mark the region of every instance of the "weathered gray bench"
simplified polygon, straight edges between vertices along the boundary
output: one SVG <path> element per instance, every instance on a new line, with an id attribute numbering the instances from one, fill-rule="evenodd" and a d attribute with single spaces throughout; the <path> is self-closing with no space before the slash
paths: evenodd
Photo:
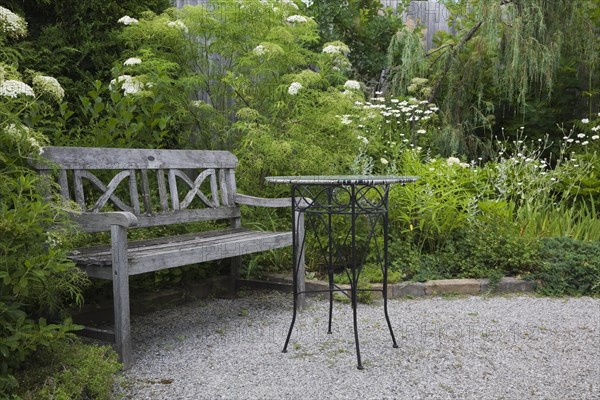
<path id="1" fill-rule="evenodd" d="M 239 162 L 232 153 L 223 151 L 168 150 L 63 147 L 45 147 L 43 155 L 51 163 L 36 166 L 42 173 L 56 176 L 62 196 L 75 201 L 83 211 L 74 218 L 85 232 L 111 231 L 111 244 L 78 249 L 69 257 L 91 277 L 112 280 L 114 303 L 114 337 L 118 354 L 125 367 L 130 366 L 131 342 L 130 327 L 129 276 L 191 264 L 231 258 L 231 276 L 233 286 L 238 278 L 241 256 L 292 245 L 292 232 L 269 232 L 246 229 L 241 226 L 240 205 L 272 207 L 291 207 L 291 199 L 266 199 L 238 194 L 236 190 L 235 170 Z M 193 222 L 225 220 L 227 228 L 202 232 L 128 242 L 128 229 L 134 227 L 152 227 Z M 303 260 L 303 249 L 298 248 L 294 253 Z M 299 229 L 304 229 L 299 215 Z M 298 284 L 303 289 L 303 281 Z"/>

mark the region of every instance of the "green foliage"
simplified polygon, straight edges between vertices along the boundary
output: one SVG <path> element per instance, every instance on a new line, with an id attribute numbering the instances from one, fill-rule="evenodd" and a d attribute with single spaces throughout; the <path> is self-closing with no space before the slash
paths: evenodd
<path id="1" fill-rule="evenodd" d="M 379 0 L 350 0 L 341 6 L 338 0 L 320 0 L 313 3 L 308 9 L 309 15 L 313 16 L 319 25 L 319 30 L 323 43 L 335 40 L 341 40 L 351 48 L 349 58 L 359 77 L 373 86 L 377 83 L 379 76 L 385 67 L 387 46 L 393 36 L 403 25 L 401 17 L 402 12 L 410 1 L 402 0 L 398 1 L 395 10 L 389 9 L 383 9 Z"/>
<path id="2" fill-rule="evenodd" d="M 109 78 L 114 60 L 124 46 L 117 34 L 124 26 L 116 22 L 125 15 L 138 17 L 146 10 L 161 12 L 172 4 L 169 0 L 152 0 L 143 2 L 136 0 L 93 0 L 82 2 L 75 2 L 68 0 L 46 1 L 29 1 L 9 0 L 5 3 L 12 10 L 26 16 L 30 33 L 27 39 L 18 43 L 18 50 L 21 55 L 21 68 L 44 71 L 57 78 L 66 89 L 69 99 L 76 99 L 78 94 L 85 93 L 87 85 L 95 80 L 104 80 Z"/>
<path id="3" fill-rule="evenodd" d="M 366 283 L 381 283 L 383 279 L 383 272 L 380 265 L 373 263 L 367 263 L 362 266 L 359 275 L 359 280 Z M 395 283 L 400 281 L 401 275 L 399 271 L 392 269 L 388 269 L 388 275 L 387 277 L 388 283 Z M 351 279 L 348 273 L 344 272 L 335 275 L 335 282 L 343 284 L 349 284 Z"/>
<path id="4" fill-rule="evenodd" d="M 540 263 L 540 252 L 538 239 L 524 236 L 519 233 L 518 228 L 507 219 L 507 215 L 494 215 L 487 210 L 481 214 L 474 223 L 456 231 L 451 239 L 435 252 L 417 253 L 414 248 L 402 249 L 396 241 L 392 248 L 394 264 L 406 278 L 417 281 L 424 281 L 434 279 L 465 278 L 485 278 L 496 279 L 503 276 L 528 276 L 537 269 Z"/>
<path id="5" fill-rule="evenodd" d="M 55 135 L 54 143 L 58 145 L 76 145 L 80 146 L 158 148 L 176 146 L 184 127 L 194 123 L 190 116 L 184 116 L 174 107 L 170 107 L 179 95 L 175 94 L 169 99 L 169 80 L 157 80 L 156 85 L 134 96 L 121 93 L 115 89 L 111 90 L 108 86 L 96 80 L 94 89 L 90 90 L 86 96 L 81 96 L 78 113 L 70 116 L 65 125 L 70 129 L 66 135 Z"/>
<path id="6" fill-rule="evenodd" d="M 114 375 L 120 368 L 116 354 L 109 346 L 100 346 L 83 343 L 76 339 L 61 341 L 50 348 L 38 351 L 27 361 L 26 367 L 17 374 L 21 388 L 18 393 L 19 398 L 24 400 L 33 399 L 60 399 L 79 400 L 90 399 L 107 400 L 111 398 L 111 391 Z"/>
<path id="7" fill-rule="evenodd" d="M 0 135 L 0 233 L 0 338 L 0 386 L 7 391 L 12 385 L 11 372 L 21 364 L 28 355 L 40 346 L 46 346 L 64 337 L 67 331 L 74 329 L 73 325 L 67 321 L 64 325 L 47 324 L 40 315 L 45 312 L 58 312 L 66 301 L 82 301 L 80 289 L 87 281 L 83 273 L 66 258 L 67 249 L 66 238 L 69 232 L 66 225 L 64 212 L 44 197 L 48 188 L 44 186 L 45 182 L 34 172 L 25 165 L 30 150 L 39 151 L 39 145 L 34 137 L 29 135 L 29 130 L 22 126 L 18 129 L 13 125 L 2 124 Z"/>
<path id="8" fill-rule="evenodd" d="M 584 242 L 565 237 L 543 239 L 541 253 L 544 261 L 534 276 L 542 282 L 537 291 L 544 295 L 561 296 L 600 295 L 600 244 L 596 242 Z"/>
<path id="9" fill-rule="evenodd" d="M 67 222 L 66 206 L 47 197 L 53 192 L 47 181 L 41 177 L 30 167 L 30 163 L 39 162 L 43 144 L 47 143 L 46 137 L 36 130 L 32 115 L 50 111 L 62 100 L 63 90 L 56 81 L 48 77 L 41 78 L 33 72 L 27 74 L 34 88 L 22 81 L 22 76 L 16 65 L 0 64 L 0 82 L 2 86 L 0 108 L 0 391 L 10 394 L 17 384 L 12 374 L 32 352 L 65 338 L 69 331 L 76 328 L 68 319 L 62 324 L 47 324 L 45 315 L 52 313 L 59 317 L 65 303 L 82 301 L 81 287 L 88 282 L 82 271 L 67 259 L 68 239 L 72 233 Z M 7 32 L 3 25 L 0 38 L 4 39 Z"/>
<path id="10" fill-rule="evenodd" d="M 581 107 L 585 100 L 589 113 L 593 108 L 594 87 L 597 83 L 598 47 L 599 41 L 594 29 L 593 11 L 598 8 L 597 2 L 590 0 L 575 2 L 564 0 L 550 2 L 543 0 L 518 0 L 503 2 L 492 0 L 443 1 L 452 15 L 450 22 L 457 31 L 456 35 L 440 31 L 435 38 L 435 47 L 426 53 L 415 45 L 419 30 L 406 27 L 394 37 L 388 50 L 391 88 L 392 94 L 404 94 L 410 78 L 425 77 L 431 81 L 432 90 L 429 99 L 439 104 L 444 122 L 449 128 L 440 131 L 437 150 L 446 156 L 460 152 L 472 158 L 482 155 L 480 150 L 481 142 L 487 140 L 491 131 L 499 134 L 502 127 L 511 128 L 510 133 L 526 123 L 532 131 L 532 137 L 541 138 L 558 123 L 581 116 Z"/>
<path id="11" fill-rule="evenodd" d="M 431 159 L 428 164 L 421 161 L 421 154 L 416 150 L 409 150 L 402 153 L 402 157 L 399 161 L 401 166 L 400 170 L 405 174 L 419 177 L 416 183 L 403 186 L 398 185 L 392 188 L 391 196 L 395 199 L 390 206 L 390 220 L 392 227 L 400 233 L 409 237 L 419 251 L 435 251 L 444 247 L 447 241 L 452 239 L 454 232 L 468 225 L 477 212 L 477 193 L 473 184 L 478 178 L 478 173 L 457 158 L 441 159 Z"/>

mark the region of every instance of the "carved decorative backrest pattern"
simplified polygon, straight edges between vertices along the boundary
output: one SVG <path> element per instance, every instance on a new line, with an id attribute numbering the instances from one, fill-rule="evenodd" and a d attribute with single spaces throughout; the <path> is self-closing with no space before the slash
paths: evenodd
<path id="1" fill-rule="evenodd" d="M 43 156 L 51 162 L 47 165 L 36 165 L 41 170 L 56 170 L 62 196 L 76 201 L 84 212 L 127 211 L 136 214 L 140 219 L 140 226 L 150 226 L 168 223 L 186 222 L 192 220 L 208 220 L 239 217 L 239 211 L 233 200 L 236 189 L 234 172 L 237 165 L 237 159 L 233 154 L 223 151 L 96 148 L 63 147 L 46 147 Z M 169 220 L 168 214 L 180 214 Z"/>

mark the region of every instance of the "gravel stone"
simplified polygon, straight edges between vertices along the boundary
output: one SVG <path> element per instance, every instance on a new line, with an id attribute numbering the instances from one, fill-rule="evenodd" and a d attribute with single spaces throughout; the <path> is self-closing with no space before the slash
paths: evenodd
<path id="1" fill-rule="evenodd" d="M 357 370 L 351 307 L 348 303 L 334 302 L 333 334 L 327 335 L 328 302 L 316 297 L 307 299 L 307 308 L 299 313 L 287 353 L 281 352 L 292 316 L 291 295 L 273 292 L 253 291 L 237 299 L 213 299 L 171 308 L 133 317 L 132 328 L 134 347 L 132 368 L 125 372 L 113 390 L 116 399 L 471 399 L 600 399 L 600 299 L 580 298 L 557 299 L 528 296 L 482 296 L 388 300 L 389 312 L 399 347 L 393 349 L 381 302 L 358 307 L 359 340 L 364 370 Z"/>

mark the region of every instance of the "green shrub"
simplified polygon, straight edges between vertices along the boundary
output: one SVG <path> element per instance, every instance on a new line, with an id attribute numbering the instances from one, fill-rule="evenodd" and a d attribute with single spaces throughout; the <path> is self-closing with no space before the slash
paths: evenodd
<path id="1" fill-rule="evenodd" d="M 115 58 L 124 47 L 124 43 L 117 34 L 125 25 L 116 22 L 125 15 L 137 18 L 147 10 L 162 12 L 173 3 L 168 0 L 90 0 L 83 2 L 75 2 L 68 0 L 33 0 L 29 1 L 7 0 L 2 3 L 26 18 L 29 28 L 29 36 L 16 45 L 21 54 L 20 63 L 22 71 L 27 69 L 43 71 L 57 78 L 64 85 L 68 100 L 76 100 L 78 95 L 85 93 L 89 83 L 98 79 L 103 80 L 109 77 Z"/>
<path id="2" fill-rule="evenodd" d="M 120 368 L 116 353 L 108 346 L 101 346 L 85 344 L 79 340 L 74 339 L 59 342 L 49 348 L 38 351 L 30 358 L 24 368 L 17 375 L 21 388 L 18 392 L 18 396 L 24 400 L 56 400 L 60 399 L 69 400 L 78 400 L 93 399 L 98 400 L 109 399 L 115 374 Z"/>
<path id="3" fill-rule="evenodd" d="M 59 318 L 65 303 L 82 301 L 81 288 L 87 281 L 83 272 L 67 259 L 68 243 L 72 235 L 65 211 L 69 205 L 52 201 L 48 196 L 52 191 L 45 179 L 41 178 L 30 166 L 31 162 L 39 161 L 43 146 L 48 142 L 46 137 L 36 130 L 30 117 L 32 111 L 53 110 L 61 101 L 65 91 L 53 78 L 39 75 L 31 71 L 26 74 L 28 85 L 15 65 L 0 64 L 0 174 L 0 392 L 9 393 L 15 388 L 16 382 L 12 374 L 31 353 L 65 338 L 74 327 L 68 319 L 62 324 L 48 324 L 44 317 L 51 313 Z M 0 25 L 0 45 L 14 38 L 4 25 Z M 19 17 L 12 17 L 11 21 L 19 21 Z M 8 13 L 3 7 L 0 12 Z"/>
<path id="4" fill-rule="evenodd" d="M 384 8 L 379 0 L 348 0 L 342 7 L 337 0 L 321 0 L 312 2 L 305 2 L 309 5 L 307 10 L 310 16 L 314 16 L 319 25 L 320 34 L 325 42 L 336 40 L 341 40 L 348 44 L 351 48 L 350 60 L 362 79 L 372 78 L 373 80 L 377 79 L 386 65 L 386 53 L 392 36 L 404 25 L 400 16 L 409 3 L 405 0 L 395 1 L 396 9 Z"/>
<path id="5" fill-rule="evenodd" d="M 454 278 L 488 278 L 494 280 L 502 276 L 528 276 L 540 266 L 540 246 L 538 238 L 522 235 L 518 226 L 512 220 L 512 208 L 508 203 L 502 202 L 480 201 L 477 209 L 471 220 L 466 220 L 462 227 L 455 229 L 442 246 L 433 251 L 419 252 L 410 237 L 410 232 L 405 240 L 395 240 L 391 247 L 395 266 L 409 279 L 419 281 Z"/>
<path id="6" fill-rule="evenodd" d="M 584 242 L 565 237 L 559 238 L 549 238 L 543 239 L 541 253 L 543 261 L 534 277 L 542 282 L 538 288 L 538 292 L 545 295 L 560 296 L 600 295 L 600 242 Z"/>

